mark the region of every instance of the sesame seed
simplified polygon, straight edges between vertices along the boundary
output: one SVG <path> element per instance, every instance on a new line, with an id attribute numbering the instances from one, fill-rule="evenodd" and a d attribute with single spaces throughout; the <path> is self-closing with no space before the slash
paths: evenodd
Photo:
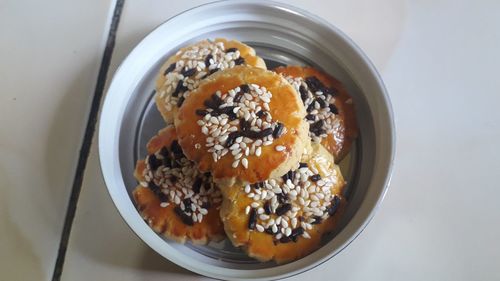
<path id="1" fill-rule="evenodd" d="M 275 221 L 277 225 L 280 225 L 282 221 L 282 217 L 280 216 L 276 218 Z"/>
<path id="2" fill-rule="evenodd" d="M 262 153 L 261 147 L 258 147 L 255 151 L 255 155 L 259 157 L 261 155 L 261 151 Z"/>
<path id="3" fill-rule="evenodd" d="M 278 228 L 276 224 L 273 224 L 272 227 L 272 231 L 273 233 L 277 233 L 278 232 Z"/>
<path id="4" fill-rule="evenodd" d="M 275 148 L 276 151 L 280 152 L 285 150 L 286 148 L 286 147 L 281 145 L 277 145 Z"/>
<path id="5" fill-rule="evenodd" d="M 263 226 L 259 224 L 255 224 L 257 225 L 255 226 L 258 232 L 264 232 L 264 230 L 265 230 Z"/>
<path id="6" fill-rule="evenodd" d="M 283 228 L 287 228 L 288 226 L 288 222 L 287 221 L 283 219 L 282 221 L 281 219 L 281 225 Z"/>
<path id="7" fill-rule="evenodd" d="M 273 142 L 271 141 L 265 141 L 265 143 L 264 141 L 262 145 L 265 146 L 271 145 Z"/>
<path id="8" fill-rule="evenodd" d="M 269 219 L 269 215 L 263 214 L 262 213 L 259 217 L 259 219 L 264 221 Z"/>

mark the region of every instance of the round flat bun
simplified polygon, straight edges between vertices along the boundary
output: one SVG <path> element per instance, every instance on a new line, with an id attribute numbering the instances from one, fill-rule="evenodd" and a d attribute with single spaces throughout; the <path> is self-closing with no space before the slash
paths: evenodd
<path id="1" fill-rule="evenodd" d="M 147 146 L 148 155 L 145 160 L 137 161 L 135 176 L 139 183 L 138 187 L 134 190 L 133 195 L 139 211 L 146 222 L 157 232 L 171 239 L 181 243 L 189 241 L 195 244 L 205 244 L 211 241 L 221 241 L 225 236 L 219 214 L 221 199 L 220 191 L 212 181 L 209 174 L 201 173 L 196 169 L 194 163 L 185 158 L 177 142 L 175 129 L 171 125 L 161 131 L 151 139 Z"/>
<path id="2" fill-rule="evenodd" d="M 157 107 L 167 124 L 171 124 L 178 109 L 182 104 L 185 98 L 189 95 L 190 91 L 196 88 L 201 80 L 215 72 L 238 65 L 247 65 L 266 69 L 265 63 L 261 58 L 257 56 L 254 49 L 238 41 L 219 38 L 212 41 L 205 40 L 180 49 L 176 54 L 168 59 L 160 69 L 156 84 L 156 92 L 155 99 Z"/>
<path id="3" fill-rule="evenodd" d="M 320 247 L 322 237 L 333 230 L 342 212 L 346 202 L 342 195 L 345 184 L 338 166 L 334 164 L 332 155 L 319 144 L 313 144 L 311 150 L 302 156 L 301 162 L 280 178 L 268 180 L 257 184 L 249 185 L 236 185 L 222 189 L 223 201 L 220 214 L 224 225 L 227 236 L 235 246 L 240 246 L 252 257 L 262 261 L 274 260 L 278 263 L 283 263 L 301 258 Z"/>
<path id="4" fill-rule="evenodd" d="M 352 100 L 345 89 L 339 81 L 332 77 L 318 70 L 311 67 L 291 66 L 279 67 L 275 69 L 276 72 L 282 74 L 295 88 L 299 93 L 307 111 L 306 121 L 311 125 L 309 135 L 314 143 L 320 143 L 329 151 L 334 155 L 336 164 L 348 153 L 353 142 L 357 136 L 358 130 L 354 107 Z"/>
<path id="5" fill-rule="evenodd" d="M 305 109 L 295 89 L 282 77 L 273 72 L 254 67 L 238 66 L 215 73 L 206 79 L 187 98 L 176 116 L 175 123 L 180 144 L 187 158 L 197 163 L 202 172 L 210 171 L 221 188 L 236 183 L 256 183 L 272 177 L 281 176 L 297 164 L 304 149 L 310 145 L 308 134 L 308 124 L 305 120 Z"/>

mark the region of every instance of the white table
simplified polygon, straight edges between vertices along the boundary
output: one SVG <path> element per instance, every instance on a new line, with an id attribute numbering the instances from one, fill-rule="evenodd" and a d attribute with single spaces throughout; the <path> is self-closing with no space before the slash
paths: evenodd
<path id="1" fill-rule="evenodd" d="M 383 77 L 392 100 L 397 125 L 397 157 L 391 187 L 380 209 L 366 230 L 342 253 L 316 269 L 289 279 L 298 280 L 324 278 L 341 280 L 500 280 L 500 242 L 500 185 L 496 177 L 500 172 L 500 83 L 498 76 L 500 61 L 500 1 L 320 1 L 290 1 L 325 18 L 348 34 L 371 58 Z M 96 81 L 116 1 L 52 1 L 41 4 L 13 1 L 0 2 L 0 119 L 2 123 L 0 137 L 0 280 L 50 280 L 53 273 L 63 226 Z M 96 147 L 94 139 L 84 174 L 83 182 L 64 262 L 61 280 L 184 280 L 203 279 L 163 259 L 141 242 L 126 225 L 112 204 L 101 177 Z M 108 76 L 110 77 L 127 54 L 153 28 L 175 14 L 206 1 L 126 1 L 122 11 Z"/>

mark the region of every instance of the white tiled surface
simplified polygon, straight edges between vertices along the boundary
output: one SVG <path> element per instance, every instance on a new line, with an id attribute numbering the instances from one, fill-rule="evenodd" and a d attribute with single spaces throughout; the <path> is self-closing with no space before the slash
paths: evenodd
<path id="1" fill-rule="evenodd" d="M 0 183 L 0 280 L 49 280 L 52 276 L 65 214 L 81 143 L 109 24 L 109 11 L 113 1 L 64 1 L 60 0 L 44 1 L 7 1 L 0 1 Z"/>
<path id="2" fill-rule="evenodd" d="M 327 19 L 353 38 L 372 59 L 381 72 L 393 102 L 398 133 L 398 149 L 392 185 L 381 208 L 368 228 L 342 253 L 317 269 L 290 279 L 298 280 L 329 277 L 341 280 L 491 280 L 500 278 L 500 243 L 496 242 L 500 234 L 500 206 L 497 202 L 500 195 L 495 175 L 500 174 L 500 152 L 497 148 L 500 137 L 500 114 L 497 109 L 500 102 L 498 73 L 500 41 L 500 3 L 486 0 L 479 6 L 466 1 L 420 1 L 410 2 L 385 0 L 379 1 L 291 1 Z M 138 239 L 121 219 L 108 196 L 100 174 L 96 147 L 94 143 L 73 229 L 62 280 L 183 280 L 202 279 L 162 259 Z M 122 15 L 111 72 L 140 39 L 157 25 L 178 12 L 204 2 L 199 1 L 161 2 L 157 1 L 127 1 Z"/>

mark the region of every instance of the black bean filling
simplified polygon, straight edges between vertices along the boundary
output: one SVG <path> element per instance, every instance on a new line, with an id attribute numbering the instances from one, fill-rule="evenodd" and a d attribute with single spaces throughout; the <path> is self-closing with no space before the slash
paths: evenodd
<path id="1" fill-rule="evenodd" d="M 242 118 L 240 120 L 240 129 L 241 131 L 245 131 L 250 130 L 251 126 L 251 123 Z"/>
<path id="2" fill-rule="evenodd" d="M 268 234 L 272 234 L 270 235 L 274 234 L 271 227 L 266 228 L 264 231 L 264 232 Z"/>
<path id="3" fill-rule="evenodd" d="M 306 110 L 308 113 L 313 111 L 315 108 L 314 107 L 314 103 L 310 103 L 312 104 L 309 104 Z"/>
<path id="4" fill-rule="evenodd" d="M 240 133 L 236 131 L 237 132 L 231 132 L 228 136 L 227 140 L 226 141 L 226 146 L 231 147 L 229 146 L 233 145 L 237 137 L 238 138 L 240 135 Z"/>
<path id="5" fill-rule="evenodd" d="M 185 101 L 185 97 L 183 96 L 182 96 L 178 99 L 177 106 L 180 107 L 181 107 L 184 101 Z"/>
<path id="6" fill-rule="evenodd" d="M 277 198 L 279 203 L 281 204 L 285 204 L 288 201 L 289 197 L 288 199 L 288 194 L 279 193 L 278 195 L 277 193 Z"/>
<path id="7" fill-rule="evenodd" d="M 192 189 L 195 194 L 198 194 L 200 191 L 202 184 L 202 178 L 198 177 L 197 177 L 193 184 Z"/>
<path id="8" fill-rule="evenodd" d="M 199 116 L 205 116 L 208 112 L 207 110 L 203 109 L 198 109 L 194 112 Z"/>
<path id="9" fill-rule="evenodd" d="M 148 182 L 148 187 L 156 194 L 160 193 L 161 191 L 160 187 L 157 185 L 152 181 L 150 182 Z"/>
<path id="10" fill-rule="evenodd" d="M 189 89 L 182 84 L 185 83 L 181 80 L 179 80 L 176 86 L 176 88 L 172 94 L 173 97 L 178 97 L 180 93 L 181 94 L 188 90 Z"/>
<path id="11" fill-rule="evenodd" d="M 248 228 L 250 229 L 254 229 L 256 225 L 257 219 L 257 212 L 255 208 L 252 208 L 250 211 L 249 215 Z"/>
<path id="12" fill-rule="evenodd" d="M 282 123 L 278 122 L 274 129 L 272 133 L 274 139 L 275 138 L 279 138 L 283 133 L 284 129 L 284 125 Z"/>
<path id="13" fill-rule="evenodd" d="M 299 236 L 303 234 L 304 232 L 304 228 L 300 227 L 293 229 L 291 235 L 289 236 L 293 242 L 296 242 Z"/>
<path id="14" fill-rule="evenodd" d="M 237 58 L 235 61 L 234 59 L 235 65 L 241 65 L 245 63 L 245 61 L 243 57 L 241 57 Z"/>
<path id="15" fill-rule="evenodd" d="M 191 199 L 189 198 L 187 198 L 182 201 L 184 203 L 185 209 L 186 210 L 190 210 L 192 203 Z"/>
<path id="16" fill-rule="evenodd" d="M 292 170 L 291 170 L 286 173 L 286 174 L 282 176 L 283 181 L 286 183 L 287 180 L 289 179 L 293 182 L 295 178 L 295 174 L 296 172 Z"/>
<path id="17" fill-rule="evenodd" d="M 168 196 L 162 192 L 160 192 L 159 191 L 158 196 L 160 200 L 160 202 L 168 202 Z"/>
<path id="18" fill-rule="evenodd" d="M 304 162 L 300 162 L 299 165 L 299 169 L 302 168 L 308 167 L 308 164 Z"/>
<path id="19" fill-rule="evenodd" d="M 261 139 L 270 135 L 273 133 L 273 129 L 272 128 L 268 128 L 260 131 L 248 130 L 244 130 L 241 132 L 241 136 L 256 140 L 257 139 Z"/>
<path id="20" fill-rule="evenodd" d="M 204 187 L 205 190 L 207 191 L 211 189 L 212 187 L 212 186 L 209 182 L 205 182 Z"/>
<path id="21" fill-rule="evenodd" d="M 214 68 L 210 70 L 209 69 L 208 75 L 210 75 L 220 70 L 218 69 L 220 68 Z"/>
<path id="22" fill-rule="evenodd" d="M 276 212 L 275 210 L 276 215 L 280 216 L 285 214 L 287 212 L 291 210 L 292 206 L 291 204 L 287 203 L 280 205 L 276 210 Z"/>
<path id="23" fill-rule="evenodd" d="M 320 108 L 325 108 L 327 105 L 324 99 L 320 98 L 317 98 L 315 101 L 319 104 Z"/>
<path id="24" fill-rule="evenodd" d="M 336 212 L 340 204 L 341 198 L 336 195 L 335 195 L 331 202 L 331 204 L 327 209 L 327 211 L 330 216 L 333 216 Z"/>
<path id="25" fill-rule="evenodd" d="M 302 85 L 299 87 L 299 91 L 301 96 L 302 101 L 304 102 L 306 101 L 308 97 L 307 93 L 307 89 Z"/>
<path id="26" fill-rule="evenodd" d="M 193 68 L 189 69 L 185 69 L 182 71 L 181 72 L 182 75 L 186 77 L 189 77 L 195 74 L 197 70 L 196 68 Z"/>
<path id="27" fill-rule="evenodd" d="M 179 217 L 184 224 L 191 226 L 193 226 L 194 223 L 192 218 L 191 215 L 186 214 L 179 206 L 176 206 L 174 209 L 175 214 Z"/>
<path id="28" fill-rule="evenodd" d="M 208 54 L 210 55 L 207 55 L 204 62 L 206 67 L 208 67 L 210 65 L 210 61 L 213 57 L 212 54 Z"/>
<path id="29" fill-rule="evenodd" d="M 321 218 L 323 217 L 317 216 L 312 217 L 314 218 L 314 221 L 311 223 L 312 225 L 319 224 L 321 223 L 323 219 Z"/>
<path id="30" fill-rule="evenodd" d="M 203 208 L 207 209 L 211 207 L 211 206 L 210 202 L 206 201 L 208 202 L 203 202 L 201 206 Z"/>
<path id="31" fill-rule="evenodd" d="M 322 90 L 323 94 L 326 95 L 336 96 L 337 95 L 337 91 L 333 88 L 325 87 Z"/>
<path id="32" fill-rule="evenodd" d="M 263 208 L 265 213 L 265 214 L 270 215 L 272 211 L 271 208 L 271 203 L 270 201 L 266 201 L 264 204 Z"/>
<path id="33" fill-rule="evenodd" d="M 325 129 L 323 128 L 324 122 L 323 120 L 319 120 L 310 125 L 310 132 L 314 133 L 316 135 L 320 135 L 324 133 L 326 133 Z"/>
<path id="34" fill-rule="evenodd" d="M 321 179 L 321 175 L 317 174 L 316 174 L 314 175 L 313 175 L 310 177 L 311 181 L 316 182 L 320 180 Z"/>
<path id="35" fill-rule="evenodd" d="M 178 159 L 178 156 L 184 156 L 182 149 L 177 140 L 174 140 L 171 144 L 171 150 Z"/>
<path id="36" fill-rule="evenodd" d="M 318 78 L 314 76 L 310 76 L 305 78 L 305 82 L 310 90 L 314 93 L 318 91 L 320 91 L 325 87 L 322 83 Z"/>
<path id="37" fill-rule="evenodd" d="M 176 63 L 172 63 L 164 72 L 164 76 L 173 71 L 176 67 Z"/>
<path id="38" fill-rule="evenodd" d="M 243 84 L 239 86 L 240 88 L 240 92 L 243 93 L 248 93 L 250 91 L 250 87 L 246 84 Z"/>
<path id="39" fill-rule="evenodd" d="M 292 241 L 290 237 L 288 236 L 282 236 L 279 241 L 281 243 L 287 243 Z"/>
<path id="40" fill-rule="evenodd" d="M 158 169 L 159 166 L 161 166 L 162 162 L 160 159 L 157 159 L 156 155 L 152 154 L 148 156 L 148 163 L 150 167 L 153 171 Z"/>
<path id="41" fill-rule="evenodd" d="M 265 187 L 265 183 L 263 182 L 259 182 L 251 185 L 254 189 L 259 189 Z"/>
<path id="42" fill-rule="evenodd" d="M 173 175 L 171 175 L 170 179 L 173 184 L 175 184 L 176 183 L 178 179 L 177 176 Z"/>
<path id="43" fill-rule="evenodd" d="M 235 52 L 239 49 L 236 48 L 230 48 L 225 51 L 226 53 Z"/>
<path id="44" fill-rule="evenodd" d="M 334 105 L 336 104 L 330 104 L 329 107 L 330 111 L 334 114 L 338 114 L 339 113 L 338 108 Z"/>

